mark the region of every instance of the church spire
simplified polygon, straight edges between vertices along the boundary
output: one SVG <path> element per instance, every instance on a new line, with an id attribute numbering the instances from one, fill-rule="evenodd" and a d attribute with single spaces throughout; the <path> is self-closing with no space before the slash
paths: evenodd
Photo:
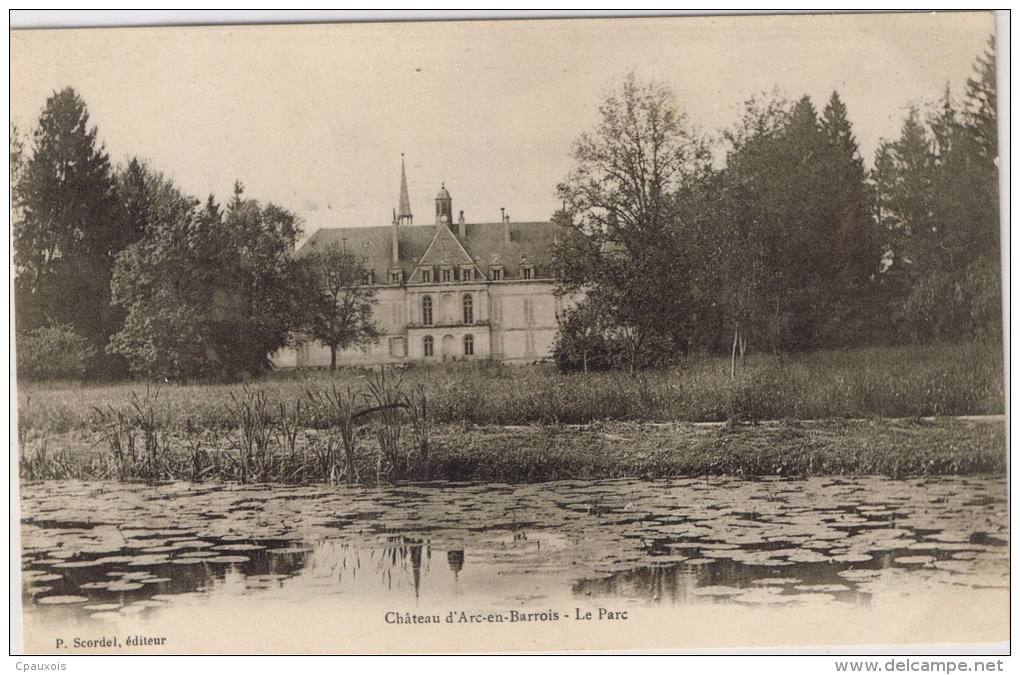
<path id="1" fill-rule="evenodd" d="M 401 157 L 401 180 L 399 202 L 399 208 L 396 215 L 399 223 L 407 225 L 412 224 L 413 216 L 411 211 L 404 162 L 404 156 L 402 152 Z"/>

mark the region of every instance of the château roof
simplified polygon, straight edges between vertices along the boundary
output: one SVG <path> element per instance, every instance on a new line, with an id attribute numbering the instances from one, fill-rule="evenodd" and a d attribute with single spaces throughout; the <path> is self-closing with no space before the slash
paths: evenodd
<path id="1" fill-rule="evenodd" d="M 532 265 L 535 279 L 555 277 L 552 265 L 552 251 L 555 241 L 571 235 L 565 228 L 552 222 L 466 223 L 464 237 L 458 236 L 458 224 L 452 224 L 449 229 L 484 275 L 488 278 L 490 265 L 500 265 L 503 269 L 503 275 L 506 280 L 522 279 L 521 265 Z M 384 283 L 392 266 L 392 242 L 393 226 L 385 226 L 318 229 L 297 251 L 298 257 L 336 242 L 362 255 L 366 268 L 372 270 L 378 283 Z M 428 249 L 435 236 L 437 225 L 397 226 L 399 249 L 399 266 L 407 277 L 412 273 Z M 451 264 L 461 264 L 460 256 L 451 256 Z M 510 241 L 506 241 L 505 227 L 509 229 Z"/>

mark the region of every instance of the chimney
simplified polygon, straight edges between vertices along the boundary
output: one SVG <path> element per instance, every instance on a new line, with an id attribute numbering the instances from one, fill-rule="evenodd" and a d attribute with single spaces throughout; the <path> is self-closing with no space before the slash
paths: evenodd
<path id="1" fill-rule="evenodd" d="M 503 227 L 504 237 L 505 243 L 511 243 L 510 220 L 509 215 L 505 213 L 505 208 L 501 208 L 501 215 L 503 223 Z"/>
<path id="2" fill-rule="evenodd" d="M 464 211 L 460 209 L 459 213 L 458 226 L 458 235 L 461 240 L 465 239 L 466 233 L 466 227 L 464 215 Z"/>

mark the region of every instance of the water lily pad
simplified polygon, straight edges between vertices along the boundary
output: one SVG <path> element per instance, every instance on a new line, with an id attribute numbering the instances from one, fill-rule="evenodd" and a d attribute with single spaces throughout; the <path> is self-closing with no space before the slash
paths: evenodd
<path id="1" fill-rule="evenodd" d="M 873 555 L 866 553 L 844 553 L 846 554 L 836 555 L 832 557 L 832 560 L 843 563 L 863 563 L 873 560 Z"/>
<path id="2" fill-rule="evenodd" d="M 927 564 L 935 561 L 937 559 L 933 556 L 916 555 L 914 556 L 903 556 L 895 558 L 894 562 L 899 565 L 908 566 L 918 566 Z"/>
<path id="3" fill-rule="evenodd" d="M 107 586 L 107 590 L 111 592 L 128 592 L 138 590 L 142 588 L 144 583 L 132 581 L 119 581 L 115 582 L 112 582 Z"/>
<path id="4" fill-rule="evenodd" d="M 128 566 L 135 567 L 155 566 L 167 564 L 170 561 L 168 556 L 164 554 L 153 554 L 147 555 L 136 556 L 132 561 L 128 563 Z"/>
<path id="5" fill-rule="evenodd" d="M 96 560 L 82 560 L 80 561 L 68 561 L 62 562 L 52 565 L 53 568 L 58 569 L 65 569 L 86 568 L 103 566 L 103 563 Z"/>
<path id="6" fill-rule="evenodd" d="M 56 596 L 49 596 L 42 598 L 38 598 L 37 603 L 51 605 L 67 604 L 74 604 L 88 602 L 89 598 L 85 596 L 71 595 L 58 595 Z"/>
<path id="7" fill-rule="evenodd" d="M 130 604 L 123 607 L 119 610 L 120 613 L 126 615 L 132 615 L 139 614 L 150 608 L 143 605 L 134 604 Z"/>
<path id="8" fill-rule="evenodd" d="M 796 564 L 788 560 L 775 558 L 756 558 L 750 560 L 742 561 L 744 565 L 771 567 L 782 567 L 791 566 Z"/>
<path id="9" fill-rule="evenodd" d="M 205 562 L 216 564 L 239 564 L 249 562 L 250 558 L 246 556 L 235 555 L 233 556 L 218 556 L 204 559 Z"/>
<path id="10" fill-rule="evenodd" d="M 40 586 L 32 585 L 24 588 L 24 592 L 30 596 L 34 596 L 42 594 L 53 590 L 53 586 L 39 585 Z"/>
<path id="11" fill-rule="evenodd" d="M 881 572 L 877 570 L 870 570 L 864 569 L 862 570 L 844 570 L 837 572 L 837 576 L 852 581 L 862 581 L 874 579 L 881 576 Z"/>
<path id="12" fill-rule="evenodd" d="M 780 578 L 770 578 L 756 579 L 751 582 L 753 586 L 783 586 L 796 584 L 800 584 L 802 580 L 795 578 Z M 797 588 L 801 588 L 799 585 Z"/>
<path id="13" fill-rule="evenodd" d="M 733 596 L 742 594 L 746 592 L 745 590 L 726 586 L 707 586 L 703 587 L 697 587 L 691 590 L 692 595 L 705 596 Z"/>
<path id="14" fill-rule="evenodd" d="M 907 547 L 909 550 L 934 551 L 967 551 L 976 550 L 978 547 L 972 544 L 961 542 L 927 542 L 916 542 Z"/>
<path id="15" fill-rule="evenodd" d="M 816 551 L 804 550 L 787 556 L 788 561 L 796 563 L 817 563 L 826 562 L 830 560 L 829 556 L 823 554 Z"/>
<path id="16" fill-rule="evenodd" d="M 87 605 L 82 608 L 86 610 L 98 612 L 113 611 L 117 610 L 123 605 L 120 603 L 99 603 L 97 604 Z"/>
<path id="17" fill-rule="evenodd" d="M 128 556 L 124 555 L 118 556 L 107 556 L 96 559 L 95 562 L 104 565 L 116 565 L 128 563 L 134 559 L 134 556 Z"/>
<path id="18" fill-rule="evenodd" d="M 841 584 L 803 584 L 793 587 L 797 590 L 812 593 L 836 593 L 852 591 L 851 587 Z"/>
<path id="19" fill-rule="evenodd" d="M 734 597 L 732 601 L 747 604 L 784 604 L 796 601 L 798 596 L 794 595 L 783 595 L 776 593 L 770 593 L 764 592 L 768 589 L 757 589 L 757 590 L 742 594 Z"/>
<path id="20" fill-rule="evenodd" d="M 237 552 L 248 552 L 265 550 L 266 546 L 254 544 L 239 543 L 237 544 L 228 544 L 213 546 L 212 551 Z"/>

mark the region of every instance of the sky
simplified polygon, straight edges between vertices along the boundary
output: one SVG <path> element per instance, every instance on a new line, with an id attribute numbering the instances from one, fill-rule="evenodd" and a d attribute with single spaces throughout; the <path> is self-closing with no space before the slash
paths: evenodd
<path id="1" fill-rule="evenodd" d="M 477 21 L 452 21 L 17 30 L 11 32 L 11 121 L 24 131 L 33 128 L 50 94 L 70 85 L 82 96 L 114 165 L 138 156 L 172 179 L 186 192 L 202 199 L 211 192 L 224 202 L 239 179 L 249 197 L 277 203 L 303 217 L 307 235 L 317 227 L 389 225 L 398 200 L 401 154 L 405 161 L 415 225 L 434 222 L 434 197 L 443 183 L 469 223 L 497 221 L 502 207 L 516 221 L 547 220 L 557 207 L 556 186 L 570 170 L 572 141 L 596 125 L 599 100 L 629 72 L 669 84 L 692 124 L 712 136 L 734 125 L 748 96 L 776 90 L 792 99 L 809 94 L 820 113 L 834 89 L 844 99 L 865 163 L 870 165 L 881 139 L 897 137 L 909 104 L 939 99 L 947 85 L 958 96 L 995 27 L 992 13 L 892 14 L 608 18 Z"/>

